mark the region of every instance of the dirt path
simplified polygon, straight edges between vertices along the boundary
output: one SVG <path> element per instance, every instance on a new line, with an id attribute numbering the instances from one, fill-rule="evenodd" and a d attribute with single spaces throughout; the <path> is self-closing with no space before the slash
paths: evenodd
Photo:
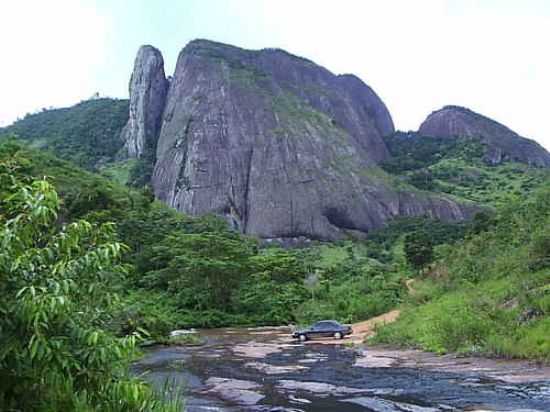
<path id="1" fill-rule="evenodd" d="M 396 321 L 400 314 L 400 310 L 395 309 L 378 316 L 371 318 L 365 321 L 359 322 L 352 324 L 353 333 L 347 338 L 343 340 L 338 340 L 330 338 L 320 340 L 316 338 L 315 343 L 334 344 L 358 344 L 363 343 L 366 338 L 374 336 L 376 327 L 384 325 Z M 415 292 L 413 287 L 414 279 L 408 279 L 406 282 L 406 286 L 409 294 L 414 294 Z"/>
<path id="2" fill-rule="evenodd" d="M 398 318 L 400 314 L 400 310 L 396 309 L 362 322 L 355 323 L 352 326 L 354 333 L 352 336 L 356 336 L 360 338 L 362 342 L 366 337 L 374 336 L 375 330 L 377 326 L 381 326 L 390 323 L 394 322 Z"/>

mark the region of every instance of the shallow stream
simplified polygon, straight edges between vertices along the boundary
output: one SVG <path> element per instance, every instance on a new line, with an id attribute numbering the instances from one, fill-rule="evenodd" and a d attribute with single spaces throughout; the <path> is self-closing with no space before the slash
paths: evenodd
<path id="1" fill-rule="evenodd" d="M 535 366 L 525 363 L 502 363 L 446 358 L 442 361 L 437 356 L 411 351 L 351 348 L 344 344 L 337 345 L 312 342 L 303 345 L 290 340 L 286 330 L 274 328 L 222 329 L 205 331 L 206 344 L 199 347 L 158 347 L 149 349 L 144 358 L 134 365 L 135 371 L 160 388 L 167 382 L 178 384 L 186 399 L 186 411 L 329 411 L 424 412 L 447 411 L 550 411 L 550 376 Z"/>

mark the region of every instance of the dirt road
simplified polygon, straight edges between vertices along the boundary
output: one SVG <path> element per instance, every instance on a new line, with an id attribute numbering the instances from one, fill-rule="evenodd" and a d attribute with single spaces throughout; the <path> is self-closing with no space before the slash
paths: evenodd
<path id="1" fill-rule="evenodd" d="M 372 318 L 368 320 L 352 324 L 353 333 L 345 339 L 340 340 L 332 338 L 322 339 L 316 339 L 305 343 L 307 344 L 332 344 L 330 345 L 352 344 L 357 345 L 363 343 L 367 337 L 372 337 L 375 333 L 376 327 L 393 322 L 400 316 L 400 310 L 394 310 Z"/>

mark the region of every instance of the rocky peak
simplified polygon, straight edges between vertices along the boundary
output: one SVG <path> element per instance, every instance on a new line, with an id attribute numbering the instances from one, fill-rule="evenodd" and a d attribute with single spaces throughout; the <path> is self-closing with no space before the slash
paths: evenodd
<path id="1" fill-rule="evenodd" d="M 466 108 L 458 106 L 446 106 L 439 110 L 432 112 L 420 126 L 419 133 L 426 136 L 454 138 L 470 138 L 478 139 L 486 146 L 484 158 L 488 164 L 498 164 L 504 161 L 516 161 L 540 167 L 550 167 L 550 154 L 544 148 L 534 141 L 521 136 L 507 127 L 491 119 Z"/>
<path id="2" fill-rule="evenodd" d="M 390 156 L 382 137 L 393 132 L 393 122 L 385 105 L 372 89 L 353 75 L 338 76 L 308 60 L 277 49 L 249 50 L 204 40 L 197 40 L 188 44 L 180 53 L 166 99 L 158 141 L 152 183 L 156 197 L 177 209 L 193 215 L 211 213 L 224 216 L 238 231 L 264 238 L 289 239 L 303 237 L 311 239 L 340 239 L 352 233 L 361 235 L 381 226 L 388 220 L 400 215 L 414 216 L 427 215 L 448 220 L 464 219 L 476 209 L 458 204 L 450 199 L 397 188 L 398 184 L 378 168 L 377 163 Z"/>
<path id="3" fill-rule="evenodd" d="M 362 104 L 364 109 L 374 120 L 377 128 L 383 136 L 389 136 L 395 132 L 393 121 L 388 110 L 376 93 L 358 77 L 352 74 L 344 74 L 338 76 L 338 79 L 343 88 L 344 88 Z"/>
<path id="4" fill-rule="evenodd" d="M 128 122 L 121 133 L 121 137 L 125 142 L 124 146 L 129 157 L 142 157 L 145 151 L 154 149 L 160 128 L 168 86 L 168 82 L 165 76 L 163 58 L 161 52 L 152 46 L 144 45 L 139 49 L 134 63 L 134 67 L 129 86 L 130 97 Z"/>

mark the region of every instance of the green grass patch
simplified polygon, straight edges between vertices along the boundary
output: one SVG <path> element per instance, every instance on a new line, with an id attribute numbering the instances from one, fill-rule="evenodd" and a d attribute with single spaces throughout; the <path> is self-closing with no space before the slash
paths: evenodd
<path id="1" fill-rule="evenodd" d="M 121 185 L 127 185 L 133 169 L 137 163 L 137 159 L 127 159 L 129 160 L 112 163 L 102 168 L 100 172 L 102 175 L 116 182 Z"/>

